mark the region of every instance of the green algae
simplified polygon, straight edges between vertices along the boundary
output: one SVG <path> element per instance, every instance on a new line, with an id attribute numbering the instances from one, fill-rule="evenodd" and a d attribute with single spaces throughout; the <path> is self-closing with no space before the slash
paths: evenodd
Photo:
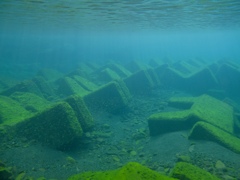
<path id="1" fill-rule="evenodd" d="M 28 111 L 23 107 L 16 101 L 8 97 L 4 96 L 0 96 L 0 121 L 1 125 L 0 126 L 8 125 L 9 126 L 15 125 L 17 123 L 32 115 L 32 113 Z"/>
<path id="2" fill-rule="evenodd" d="M 216 127 L 208 123 L 204 122 L 199 122 L 195 124 L 190 133 L 189 138 L 190 139 L 204 140 L 208 140 L 213 141 L 235 152 L 240 154 L 240 139 L 227 132 Z"/>
<path id="3" fill-rule="evenodd" d="M 64 96 L 67 96 L 75 94 L 82 96 L 83 96 L 89 93 L 89 92 L 80 85 L 79 84 L 78 82 L 73 79 L 69 77 L 65 77 L 59 80 L 58 81 L 59 88 L 57 89 L 59 89 L 59 93 Z"/>
<path id="4" fill-rule="evenodd" d="M 41 143 L 57 149 L 63 149 L 76 140 L 81 138 L 82 134 L 83 134 L 81 126 L 78 120 L 74 111 L 68 103 L 64 102 L 60 102 L 48 108 L 41 112 L 40 112 L 16 125 L 16 136 L 23 136 L 31 140 L 35 140 Z"/>
<path id="5" fill-rule="evenodd" d="M 188 163 L 184 162 L 178 162 L 173 169 L 171 173 L 171 176 L 178 179 L 185 180 L 220 180 L 217 177 L 202 169 L 198 167 Z"/>
<path id="6" fill-rule="evenodd" d="M 85 96 L 84 95 L 84 99 L 87 105 L 98 109 L 103 109 L 109 112 L 111 112 L 116 113 L 125 109 L 128 107 L 128 103 L 131 97 L 130 97 L 125 84 L 121 81 L 112 81 L 112 82 L 105 84 L 107 85 L 102 86 L 95 91 L 92 92 Z"/>
<path id="7" fill-rule="evenodd" d="M 76 75 L 74 75 L 73 78 L 76 82 L 77 80 L 77 83 L 81 85 L 82 87 L 88 91 L 93 91 L 97 89 L 99 87 L 92 82 L 80 76 Z"/>
<path id="8" fill-rule="evenodd" d="M 86 105 L 85 104 L 85 103 L 81 97 L 76 95 L 71 95 L 73 96 L 68 97 L 65 101 L 70 105 L 75 112 L 77 118 L 82 127 L 83 131 L 86 131 L 93 127 L 94 123 L 93 118 Z"/>
<path id="9" fill-rule="evenodd" d="M 81 180 L 79 179 L 92 180 L 131 180 L 135 179 L 142 180 L 174 180 L 174 178 L 168 177 L 164 175 L 158 173 L 138 163 L 134 162 L 129 162 L 129 163 L 119 169 L 115 170 L 104 171 L 94 172 L 87 172 L 80 174 L 74 175 L 68 178 L 68 180 Z"/>
<path id="10" fill-rule="evenodd" d="M 38 112 L 43 110 L 49 106 L 50 106 L 51 103 L 48 101 L 40 97 L 35 94 L 26 92 L 14 92 L 10 97 L 14 100 L 16 101 L 23 107 L 27 110 L 31 112 Z"/>
<path id="11" fill-rule="evenodd" d="M 169 105 L 179 108 L 186 109 L 181 111 L 165 112 L 154 114 L 149 117 L 148 121 L 150 132 L 153 135 L 166 132 L 168 131 L 181 130 L 188 128 L 190 129 L 193 124 L 198 121 L 202 121 L 207 122 L 230 133 L 234 133 L 233 108 L 225 103 L 207 95 L 203 95 L 198 97 L 180 97 L 170 98 Z"/>

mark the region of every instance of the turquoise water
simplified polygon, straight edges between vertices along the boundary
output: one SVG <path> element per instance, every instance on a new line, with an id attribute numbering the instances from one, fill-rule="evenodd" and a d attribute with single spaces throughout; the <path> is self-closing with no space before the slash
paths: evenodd
<path id="1" fill-rule="evenodd" d="M 240 179 L 240 95 L 240 0 L 135 0 L 131 1 L 109 0 L 104 1 L 82 0 L 0 0 L 0 167 L 14 167 L 7 173 L 8 179 L 35 179 L 42 177 L 49 179 L 66 179 L 72 175 L 89 171 L 105 171 L 119 168 L 130 162 L 136 162 L 169 177 L 175 177 L 174 168 L 178 162 L 185 162 L 217 176 L 220 179 Z M 190 168 L 189 172 L 196 172 Z M 0 170 L 0 180 L 2 175 Z"/>
<path id="2" fill-rule="evenodd" d="M 59 63 L 64 64 L 63 68 L 67 68 L 71 69 L 78 61 L 101 60 L 105 61 L 108 60 L 127 61 L 132 60 L 148 60 L 152 58 L 169 58 L 175 61 L 193 58 L 204 58 L 210 60 L 218 60 L 222 58 L 228 58 L 239 62 L 240 35 L 239 31 L 240 27 L 240 2 L 231 0 L 219 1 L 210 0 L 212 1 L 196 0 L 186 1 L 182 0 L 166 1 L 67 1 L 47 1 L 42 0 L 30 1 L 11 1 L 0 1 L 0 39 L 1 37 L 0 45 L 1 51 L 0 58 L 2 62 L 28 62 L 29 65 L 34 66 L 33 63 L 43 66 L 60 66 Z M 74 65 L 70 66 L 69 62 Z"/>

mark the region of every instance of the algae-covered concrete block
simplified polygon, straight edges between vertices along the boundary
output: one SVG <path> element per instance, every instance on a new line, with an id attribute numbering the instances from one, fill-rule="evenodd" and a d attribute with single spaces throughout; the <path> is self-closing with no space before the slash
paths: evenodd
<path id="1" fill-rule="evenodd" d="M 46 81 L 53 81 L 58 79 L 64 75 L 60 72 L 56 70 L 52 69 L 42 69 L 35 75 L 43 77 Z"/>
<path id="2" fill-rule="evenodd" d="M 151 134 L 152 136 L 165 133 L 175 131 L 190 129 L 198 120 L 198 116 L 197 118 L 190 110 L 184 110 L 186 111 L 167 112 L 156 114 L 151 115 L 148 120 L 148 124 L 150 132 L 150 136 Z"/>
<path id="3" fill-rule="evenodd" d="M 133 61 L 132 61 L 125 65 L 124 67 L 130 71 L 130 72 L 135 73 L 139 71 L 148 69 L 149 67 L 146 65 L 142 63 L 135 60 Z"/>
<path id="4" fill-rule="evenodd" d="M 85 89 L 88 91 L 93 91 L 97 89 L 99 87 L 92 82 L 87 79 L 77 75 L 74 75 L 73 78 L 75 81 Z"/>
<path id="5" fill-rule="evenodd" d="M 93 123 L 93 118 L 86 105 L 85 104 L 85 103 L 81 97 L 76 95 L 71 95 L 73 96 L 68 97 L 65 101 L 70 105 L 75 112 L 76 116 L 77 117 L 79 122 L 81 125 L 84 132 L 88 130 L 93 126 L 94 122 Z"/>
<path id="6" fill-rule="evenodd" d="M 11 78 L 6 76 L 1 76 L 0 74 L 0 92 L 9 88 L 19 83 L 19 80 Z"/>
<path id="7" fill-rule="evenodd" d="M 201 93 L 205 92 L 210 89 L 213 88 L 217 87 L 218 83 L 217 80 L 212 72 L 207 67 L 196 72 L 190 76 L 186 78 L 186 90 L 190 92 L 197 93 Z"/>
<path id="8" fill-rule="evenodd" d="M 16 101 L 8 97 L 4 96 L 0 96 L 0 126 L 8 125 L 9 126 L 13 125 L 26 118 L 32 115 L 32 113 L 28 111 Z"/>
<path id="9" fill-rule="evenodd" d="M 128 103 L 130 99 L 130 94 L 125 84 L 121 81 L 113 81 L 103 86 L 89 94 L 83 97 L 87 105 L 96 109 L 103 109 L 109 112 L 119 112 L 122 110 L 127 108 L 128 107 Z"/>
<path id="10" fill-rule="evenodd" d="M 33 93 L 41 97 L 43 97 L 43 96 L 41 91 L 35 83 L 31 80 L 26 80 L 6 90 L 1 93 L 2 95 L 9 96 L 15 92 L 28 92 Z"/>
<path id="11" fill-rule="evenodd" d="M 152 80 L 154 88 L 155 87 L 157 87 L 161 85 L 160 79 L 159 78 L 157 74 L 153 68 L 149 68 L 148 70 L 147 68 L 147 71 L 149 75 Z"/>
<path id="12" fill-rule="evenodd" d="M 122 78 L 123 78 L 127 77 L 131 75 L 131 72 L 129 71 L 124 67 L 118 64 L 112 63 L 108 65 L 108 68 L 112 69 L 114 71 Z"/>
<path id="13" fill-rule="evenodd" d="M 132 94 L 142 95 L 143 94 L 149 94 L 154 86 L 153 80 L 152 80 L 150 75 L 148 74 L 147 70 L 141 70 L 124 79 L 124 81 L 126 84 L 129 90 Z"/>
<path id="14" fill-rule="evenodd" d="M 101 180 L 173 180 L 175 179 L 161 174 L 146 167 L 138 163 L 134 162 L 129 162 L 129 163 L 122 167 L 118 169 L 114 170 L 105 171 L 91 172 L 87 172 L 79 174 L 74 175 L 68 178 L 68 180 L 78 180 L 82 179 Z"/>
<path id="15" fill-rule="evenodd" d="M 23 136 L 31 140 L 35 140 L 50 147 L 58 149 L 63 149 L 76 140 L 80 139 L 82 135 L 82 129 L 74 111 L 69 104 L 65 102 L 61 102 L 31 117 L 26 119 L 20 123 L 16 124 L 16 136 Z"/>
<path id="16" fill-rule="evenodd" d="M 16 101 L 23 107 L 27 110 L 34 113 L 37 112 L 41 111 L 48 107 L 51 103 L 48 101 L 40 97 L 35 94 L 26 92 L 14 92 L 10 97 Z"/>
<path id="17" fill-rule="evenodd" d="M 184 162 L 178 162 L 173 169 L 170 175 L 175 178 L 182 180 L 220 180 L 220 179 L 206 171 L 198 167 L 188 163 Z"/>
<path id="18" fill-rule="evenodd" d="M 205 122 L 201 122 L 201 121 L 195 124 L 190 133 L 189 138 L 190 139 L 202 140 L 206 140 L 213 141 L 229 149 L 237 153 L 240 153 L 240 139 L 225 131 L 218 128 L 217 127 Z"/>
<path id="19" fill-rule="evenodd" d="M 114 71 L 108 68 L 103 69 L 101 72 L 99 72 L 97 76 L 99 80 L 105 82 L 109 82 L 115 80 L 121 79 L 121 77 Z"/>
<path id="20" fill-rule="evenodd" d="M 226 63 L 221 65 L 216 75 L 217 78 L 222 89 L 223 89 L 227 92 L 229 96 L 236 96 L 236 94 L 239 98 L 240 86 L 240 69 L 228 63 Z"/>
<path id="21" fill-rule="evenodd" d="M 183 69 L 183 67 L 181 68 L 175 69 L 172 67 L 167 67 L 169 68 L 165 68 L 164 72 L 161 75 L 161 79 L 162 83 L 170 87 L 177 88 L 191 93 L 198 94 L 205 93 L 208 89 L 217 87 L 218 83 L 217 80 L 214 75 L 210 70 L 209 68 L 205 68 L 198 70 L 192 69 L 194 70 L 188 70 L 188 68 Z"/>
<path id="22" fill-rule="evenodd" d="M 41 76 L 37 76 L 32 79 L 32 80 L 37 86 L 41 92 L 44 97 L 44 98 L 52 100 L 56 96 L 53 89 L 52 85 L 48 82 L 42 77 Z"/>
<path id="23" fill-rule="evenodd" d="M 186 109 L 181 111 L 165 112 L 154 114 L 149 117 L 148 121 L 150 132 L 150 134 L 155 135 L 176 130 L 182 130 L 188 128 L 196 122 L 199 121 L 204 121 L 214 125 L 230 133 L 233 133 L 234 126 L 233 115 L 233 108 L 227 104 L 214 98 L 207 95 L 203 95 L 198 97 L 184 97 L 170 98 L 169 105 L 176 107 L 180 109 Z"/>
<path id="24" fill-rule="evenodd" d="M 59 79 L 57 82 L 57 83 L 59 86 L 58 90 L 62 97 L 63 96 L 67 96 L 75 94 L 82 96 L 86 95 L 87 93 L 88 95 L 88 91 L 82 87 L 79 83 L 72 78 L 68 77 L 66 77 Z"/>

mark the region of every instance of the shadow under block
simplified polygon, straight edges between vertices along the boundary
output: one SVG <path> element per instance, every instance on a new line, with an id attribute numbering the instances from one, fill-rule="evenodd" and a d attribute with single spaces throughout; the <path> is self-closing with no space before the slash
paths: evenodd
<path id="1" fill-rule="evenodd" d="M 86 103 L 88 107 L 92 107 L 96 109 L 107 110 L 105 111 L 112 112 L 119 112 L 122 110 L 127 108 L 128 107 L 128 103 L 131 97 L 129 92 L 126 86 L 123 81 L 113 81 L 103 86 L 89 94 L 85 96 L 84 95 L 84 100 Z"/>
<path id="2" fill-rule="evenodd" d="M 182 180 L 220 180 L 220 179 L 206 171 L 198 167 L 188 163 L 184 162 L 178 162 L 174 167 L 170 175 L 175 178 Z"/>
<path id="3" fill-rule="evenodd" d="M 202 140 L 207 140 L 215 142 L 239 154 L 240 154 L 240 139 L 225 131 L 218 128 L 217 127 L 205 122 L 200 122 L 197 122 L 192 129 L 189 136 L 189 139 Z"/>
<path id="4" fill-rule="evenodd" d="M 69 104 L 65 102 L 61 102 L 41 112 L 40 112 L 33 116 L 21 122 L 16 125 L 16 132 L 15 130 L 17 136 L 24 136 L 30 140 L 34 140 L 50 147 L 58 149 L 63 149 L 70 144 L 76 140 L 81 138 L 82 134 L 82 129 L 74 111 Z"/>
<path id="5" fill-rule="evenodd" d="M 68 180 L 78 180 L 82 179 L 101 180 L 174 180 L 176 179 L 161 174 L 146 167 L 138 163 L 134 162 L 129 162 L 124 166 L 118 169 L 114 170 L 103 171 L 93 172 L 87 172 L 79 174 L 74 175 L 68 178 Z"/>
<path id="6" fill-rule="evenodd" d="M 157 113 L 152 115 L 148 118 L 148 122 L 150 133 L 151 135 L 155 135 L 173 131 L 189 129 L 198 121 L 202 121 L 207 122 L 213 125 L 230 133 L 233 133 L 234 127 L 233 108 L 227 104 L 212 97 L 207 95 L 203 95 L 198 97 L 185 97 L 171 98 L 168 105 L 176 107 L 180 109 L 186 109 L 181 111 L 165 112 Z"/>

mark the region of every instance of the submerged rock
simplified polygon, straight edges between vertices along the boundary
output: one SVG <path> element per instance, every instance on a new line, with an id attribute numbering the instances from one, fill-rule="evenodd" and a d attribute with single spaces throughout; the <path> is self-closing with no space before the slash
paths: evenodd
<path id="1" fill-rule="evenodd" d="M 105 179 L 114 180 L 136 180 L 134 179 L 143 180 L 174 180 L 174 178 L 168 177 L 150 169 L 138 163 L 134 162 L 129 162 L 129 163 L 119 169 L 106 171 L 91 172 L 87 172 L 79 174 L 74 175 L 68 178 L 68 180 L 90 179 L 93 180 L 107 180 Z"/>

